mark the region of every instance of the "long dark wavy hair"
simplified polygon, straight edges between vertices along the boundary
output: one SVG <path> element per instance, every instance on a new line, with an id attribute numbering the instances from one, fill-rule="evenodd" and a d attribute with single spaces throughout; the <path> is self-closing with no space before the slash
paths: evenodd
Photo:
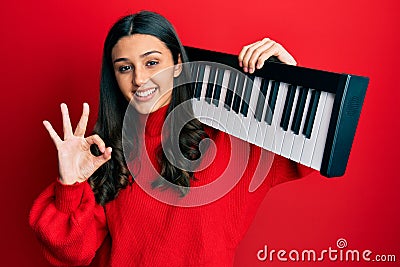
<path id="1" fill-rule="evenodd" d="M 97 121 L 93 132 L 99 135 L 104 141 L 107 146 L 111 146 L 113 150 L 111 159 L 103 165 L 89 178 L 89 182 L 95 195 L 96 200 L 99 204 L 103 205 L 115 198 L 121 189 L 125 188 L 134 181 L 135 175 L 129 171 L 124 154 L 124 150 L 136 151 L 138 144 L 138 135 L 134 133 L 128 143 L 122 144 L 123 135 L 122 131 L 125 112 L 129 104 L 122 94 L 117 83 L 111 57 L 112 49 L 121 38 L 135 34 L 145 34 L 154 36 L 164 43 L 171 52 L 176 65 L 180 56 L 183 63 L 188 61 L 185 51 L 171 23 L 165 18 L 157 13 L 146 11 L 141 12 L 121 18 L 113 25 L 108 34 L 104 44 L 100 88 L 100 101 Z M 165 143 L 174 144 L 174 137 L 178 138 L 179 150 L 186 159 L 195 160 L 200 157 L 199 143 L 208 136 L 203 129 L 202 125 L 189 111 L 186 115 L 192 118 L 185 123 L 182 129 L 175 129 L 176 120 L 183 120 L 174 116 L 175 112 L 170 113 L 174 108 L 188 100 L 192 97 L 193 91 L 191 84 L 182 84 L 173 88 L 171 102 L 166 113 L 171 115 L 171 121 L 168 126 L 170 132 Z M 175 158 L 176 149 L 168 149 L 168 145 L 158 149 L 157 157 L 161 168 L 161 177 L 153 182 L 152 187 L 167 187 L 172 184 L 182 196 L 187 195 L 190 185 L 190 180 L 194 179 L 193 168 L 181 168 L 172 163 L 168 159 Z M 92 149 L 93 154 L 99 155 L 99 150 L 95 145 Z M 186 74 L 185 68 L 179 77 Z M 132 160 L 137 154 L 127 160 Z M 174 84 L 178 83 L 174 78 Z M 133 179 L 130 179 L 131 174 Z"/>

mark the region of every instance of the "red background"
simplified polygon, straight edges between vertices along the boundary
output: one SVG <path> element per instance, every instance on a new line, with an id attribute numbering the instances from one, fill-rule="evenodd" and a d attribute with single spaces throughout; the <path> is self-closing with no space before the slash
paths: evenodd
<path id="1" fill-rule="evenodd" d="M 92 106 L 91 127 L 94 123 L 97 106 L 102 43 L 109 28 L 120 16 L 143 9 L 158 11 L 173 22 L 184 44 L 238 54 L 243 45 L 267 36 L 283 44 L 303 66 L 369 76 L 370 82 L 346 175 L 336 179 L 327 179 L 316 174 L 301 180 L 276 187 L 267 195 L 249 232 L 239 247 L 235 266 L 300 266 L 296 263 L 258 262 L 256 252 L 266 244 L 271 249 L 318 249 L 336 248 L 336 239 L 343 238 L 347 239 L 349 249 L 370 250 L 375 254 L 396 254 L 398 265 L 400 261 L 400 235 L 399 180 L 397 156 L 399 152 L 399 75 L 398 66 L 399 26 L 397 1 L 352 1 L 347 0 L 325 1 L 308 0 L 298 1 L 197 1 L 104 1 L 52 0 L 32 1 L 3 1 L 0 13 L 1 44 L 1 151 L 1 175 L 0 266 L 47 266 L 40 252 L 39 246 L 28 226 L 28 213 L 33 200 L 57 175 L 56 151 L 41 121 L 48 118 L 60 132 L 62 123 L 58 105 L 63 101 L 69 105 L 74 123 L 79 119 L 82 102 L 88 102 Z M 395 266 L 388 263 L 335 263 L 327 261 L 323 264 L 308 263 L 301 266 Z"/>

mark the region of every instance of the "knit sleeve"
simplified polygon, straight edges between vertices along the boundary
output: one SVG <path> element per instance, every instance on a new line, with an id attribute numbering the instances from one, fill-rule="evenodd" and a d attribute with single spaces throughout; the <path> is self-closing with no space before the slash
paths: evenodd
<path id="1" fill-rule="evenodd" d="M 216 152 L 208 167 L 197 173 L 200 181 L 196 183 L 201 185 L 202 179 L 204 184 L 212 182 L 219 179 L 231 181 L 237 181 L 231 190 L 220 199 L 220 203 L 225 206 L 222 211 L 226 217 L 224 223 L 226 234 L 229 238 L 232 247 L 236 247 L 244 235 L 251 223 L 262 201 L 270 189 L 275 186 L 282 183 L 298 179 L 310 173 L 311 169 L 303 167 L 299 164 L 249 143 L 220 131 L 207 128 L 205 128 L 208 134 L 214 143 Z M 207 154 L 205 153 L 204 162 L 208 162 Z"/>
<path id="2" fill-rule="evenodd" d="M 61 266 L 67 266 L 88 265 L 94 257 L 97 250 L 103 241 L 108 232 L 107 228 L 105 215 L 103 207 L 97 204 L 90 186 L 87 182 L 79 183 L 72 185 L 64 185 L 57 181 L 53 183 L 41 193 L 39 197 L 35 200 L 30 212 L 29 223 L 41 244 L 46 258 L 54 265 Z"/>
<path id="3" fill-rule="evenodd" d="M 302 166 L 297 163 L 280 156 L 267 151 L 253 145 L 251 145 L 249 158 L 247 167 L 240 181 L 233 191 L 230 206 L 231 220 L 236 222 L 232 234 L 232 241 L 238 243 L 244 235 L 251 223 L 262 201 L 270 189 L 275 186 L 282 183 L 295 180 L 303 177 L 312 172 L 312 169 Z"/>
<path id="4" fill-rule="evenodd" d="M 313 172 L 314 170 L 308 167 L 295 162 L 278 155 L 275 155 L 273 165 L 274 170 L 274 174 L 271 178 L 271 187 L 275 186 L 282 183 L 291 181 L 302 178 Z"/>

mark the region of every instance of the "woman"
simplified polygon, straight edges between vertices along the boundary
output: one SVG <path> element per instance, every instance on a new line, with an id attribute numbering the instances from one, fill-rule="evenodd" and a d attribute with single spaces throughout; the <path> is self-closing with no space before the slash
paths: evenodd
<path id="1" fill-rule="evenodd" d="M 276 184 L 301 177 L 301 171 L 295 163 L 276 156 L 268 174 L 259 170 L 258 163 L 271 156 L 265 151 L 203 125 L 188 112 L 189 119 L 178 134 L 174 134 L 176 121 L 184 114 L 173 112 L 179 105 L 190 99 L 192 88 L 187 85 L 175 85 L 188 69 L 182 63 L 187 62 L 186 54 L 171 24 L 163 16 L 150 12 L 145 11 L 122 18 L 111 28 L 104 45 L 99 112 L 94 134 L 84 138 L 89 112 L 88 104 L 84 104 L 82 116 L 74 132 L 70 123 L 67 106 L 61 105 L 64 133 L 63 141 L 56 133 L 48 121 L 43 122 L 58 150 L 59 168 L 59 178 L 40 195 L 33 205 L 30 216 L 30 224 L 42 244 L 46 258 L 53 264 L 70 266 L 96 264 L 108 266 L 232 266 L 235 249 L 247 230 L 261 201 L 269 189 Z M 285 63 L 296 64 L 293 58 L 283 47 L 268 39 L 243 47 L 238 59 L 244 71 L 251 73 L 273 55 Z M 236 181 L 228 190 L 212 198 L 208 198 L 207 185 L 220 181 L 223 176 Z M 178 140 L 179 152 L 188 160 L 196 163 L 186 169 L 169 158 L 177 151 L 164 143 L 174 144 L 174 137 Z M 265 180 L 255 192 L 249 192 L 250 181 L 256 176 Z M 132 107 L 134 111 L 132 116 L 125 116 L 125 122 L 135 127 L 124 128 L 124 112 Z M 202 142 L 206 139 L 211 140 L 207 149 L 202 150 Z M 165 121 L 167 128 L 166 134 L 162 136 L 162 127 Z M 227 188 L 225 183 L 217 189 Z"/>

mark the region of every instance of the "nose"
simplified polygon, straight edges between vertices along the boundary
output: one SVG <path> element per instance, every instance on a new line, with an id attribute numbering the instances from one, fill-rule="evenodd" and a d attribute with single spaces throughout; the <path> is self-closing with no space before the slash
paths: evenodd
<path id="1" fill-rule="evenodd" d="M 133 79 L 132 81 L 135 86 L 140 87 L 146 83 L 148 79 L 148 75 L 147 75 L 146 71 L 138 68 L 136 68 L 134 72 Z"/>

